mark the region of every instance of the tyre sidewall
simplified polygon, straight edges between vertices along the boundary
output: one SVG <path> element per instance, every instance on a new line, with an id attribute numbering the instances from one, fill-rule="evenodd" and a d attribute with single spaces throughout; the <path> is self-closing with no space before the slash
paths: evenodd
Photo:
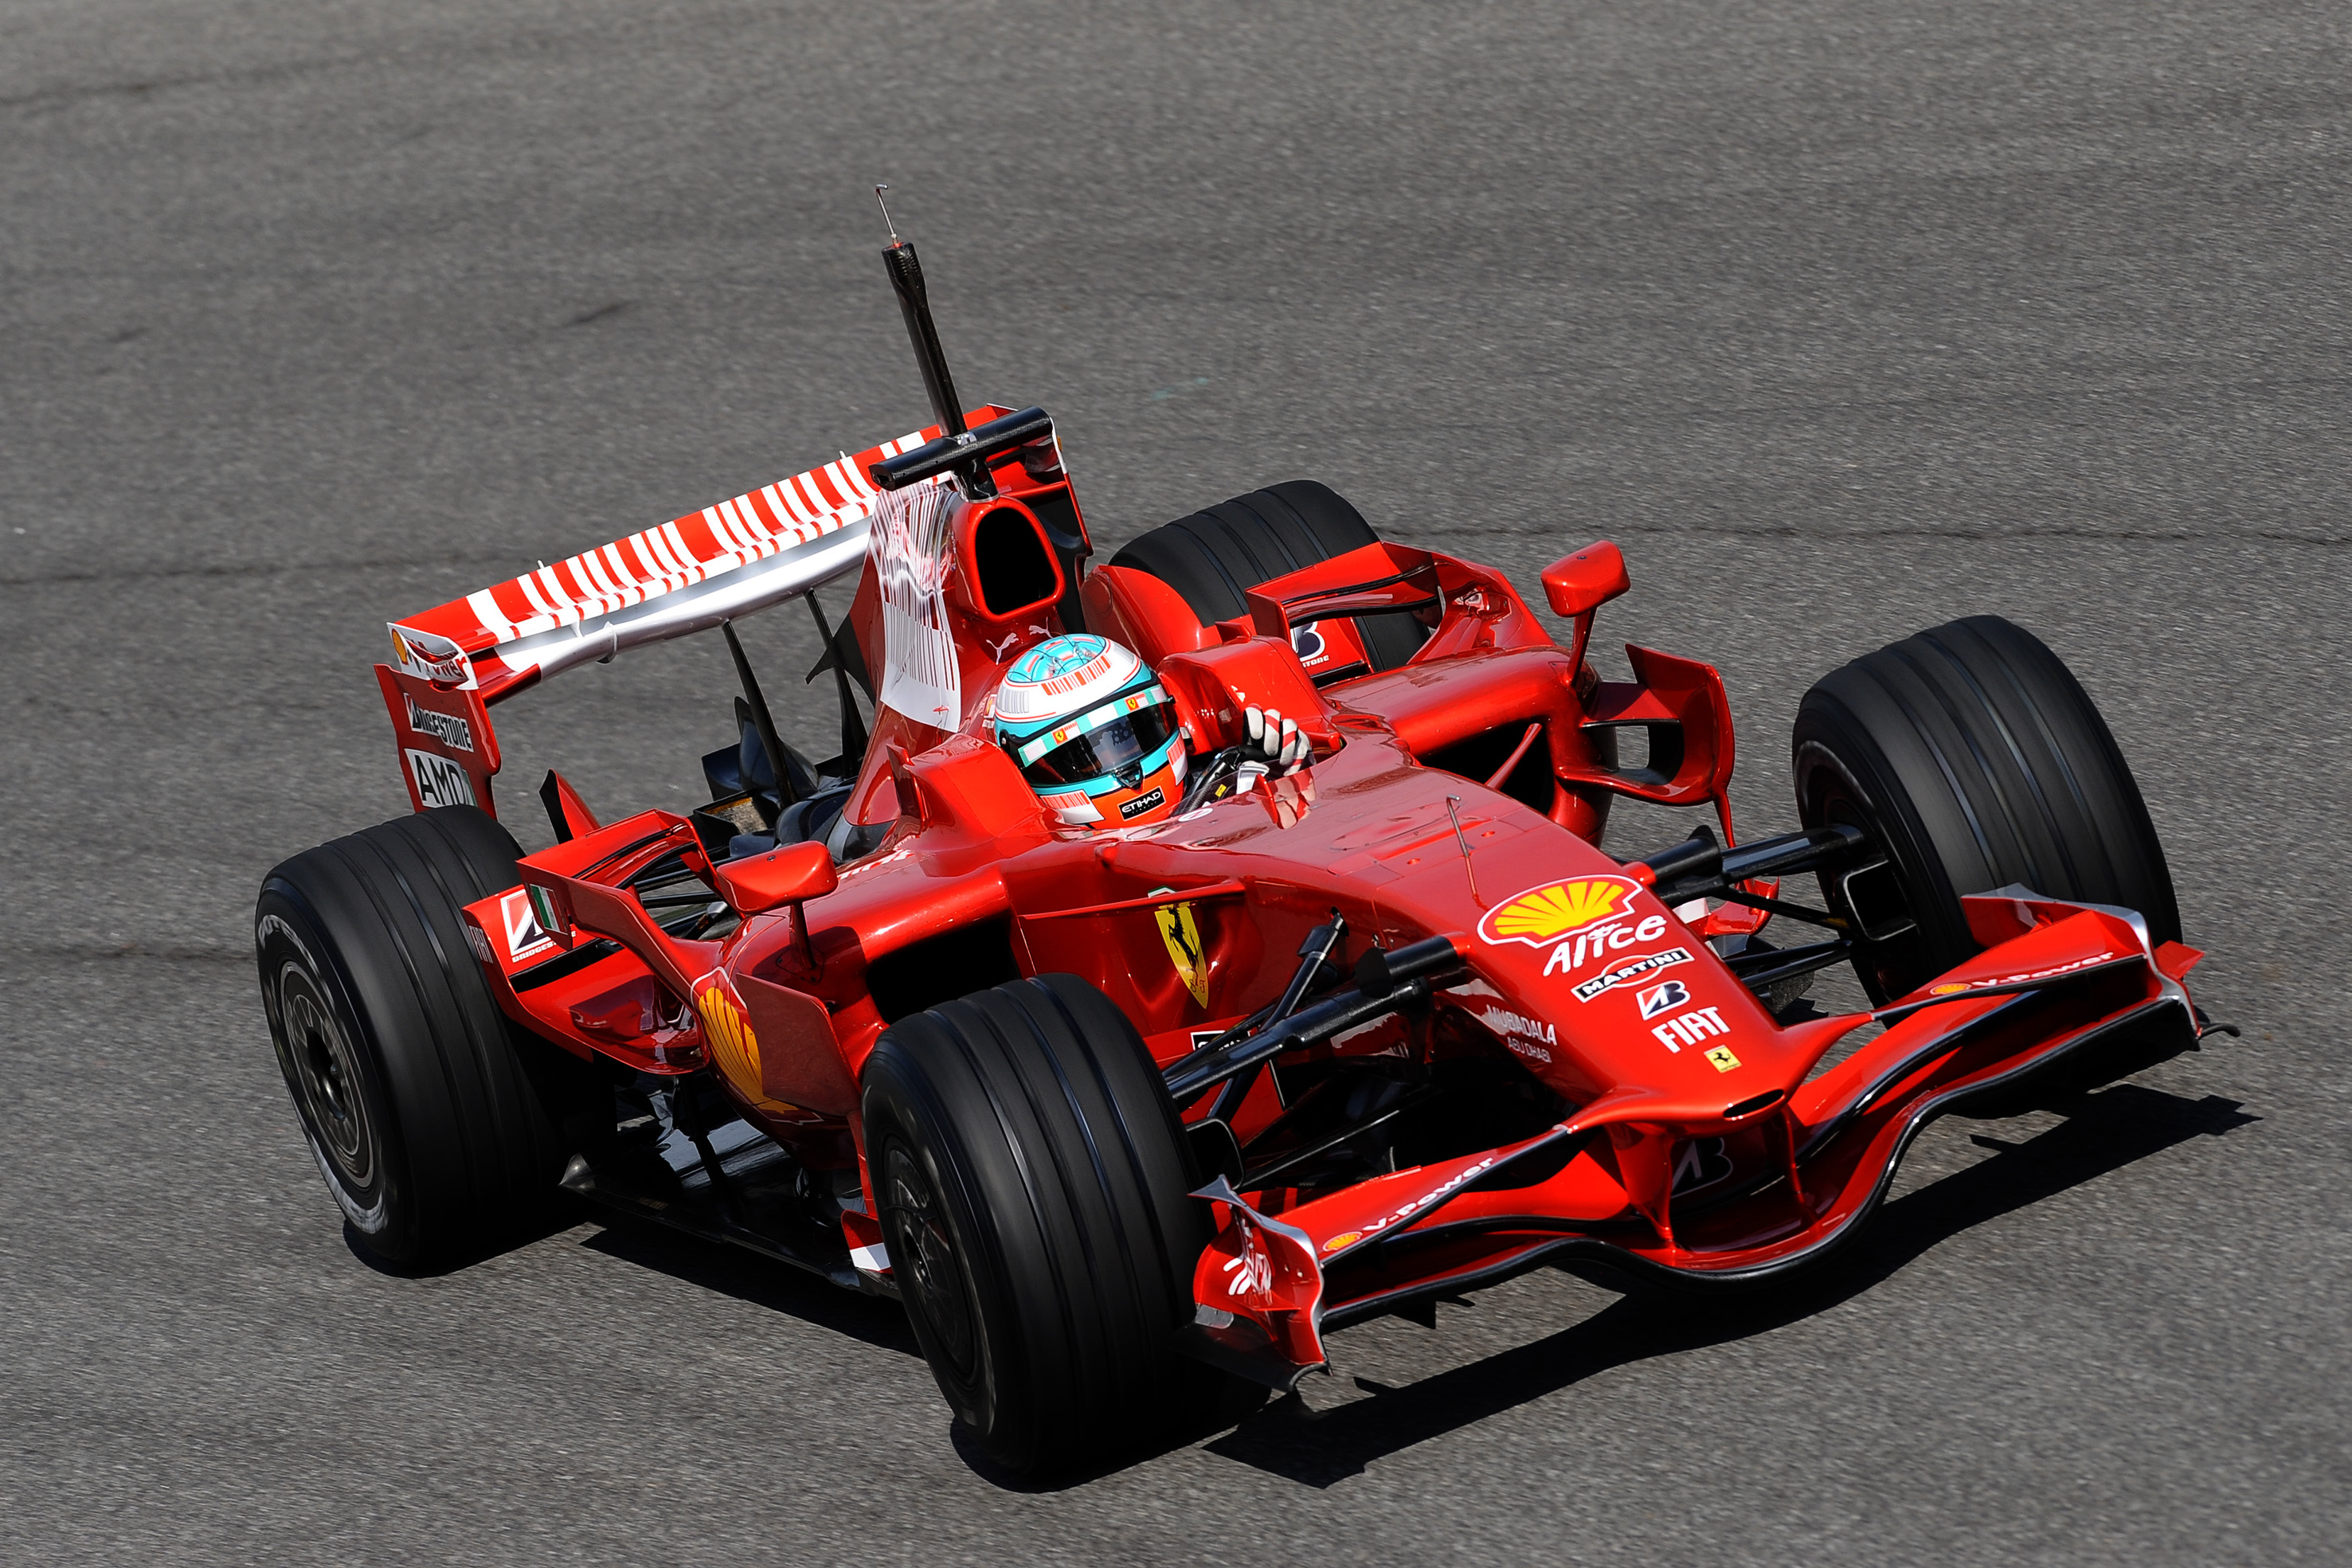
<path id="1" fill-rule="evenodd" d="M 1192 1415 L 1201 1377 L 1173 1352 L 1173 1332 L 1191 1316 L 1192 1266 L 1208 1239 L 1207 1207 L 1192 1197 L 1190 1154 L 1162 1082 L 1131 1025 L 1101 993 L 1073 976 L 1045 976 L 1001 987 L 893 1025 L 866 1062 L 863 1119 L 866 1161 L 901 1297 L 944 1397 L 983 1448 L 1022 1473 L 1086 1462 Z M 948 1220 L 980 1347 L 970 1375 L 958 1374 L 905 1253 L 908 1232 L 888 1175 L 896 1150 L 917 1161 Z"/>
<path id="2" fill-rule="evenodd" d="M 1853 962 L 1857 976 L 1873 1002 L 1883 1004 L 1968 957 L 1976 950 L 1950 879 L 1884 753 L 1840 704 L 1809 698 L 1800 716 L 1793 741 L 1800 822 L 1808 828 L 1841 821 L 1863 828 L 1893 867 L 1916 929 L 1879 944 L 1857 940 Z M 1854 915 L 1843 894 L 1840 877 L 1824 872 L 1819 879 L 1822 898 L 1834 913 L 1850 919 Z"/>
<path id="3" fill-rule="evenodd" d="M 887 1052 L 868 1071 L 864 1106 L 867 1155 L 893 1268 L 915 1334 L 948 1404 L 983 1445 L 1011 1463 L 1021 1464 L 1030 1446 L 1034 1420 L 1020 1400 L 1027 1358 L 1020 1330 L 1021 1304 L 1013 1282 L 1016 1270 L 1026 1269 L 1033 1279 L 1043 1273 L 1042 1260 L 1006 1258 L 1004 1228 L 987 1222 L 987 1195 L 974 1190 L 975 1165 L 987 1155 L 968 1146 L 929 1086 Z M 971 1314 L 976 1364 L 970 1378 L 954 1375 L 952 1358 L 901 1258 L 904 1218 L 897 1212 L 887 1164 L 893 1149 L 906 1150 L 929 1182 L 950 1232 L 966 1293 L 963 1308 Z"/>
<path id="4" fill-rule="evenodd" d="M 395 1262 L 412 1260 L 419 1254 L 415 1195 L 398 1112 L 380 1049 L 355 1003 L 356 989 L 338 946 L 324 935 L 324 923 L 293 885 L 274 877 L 265 887 L 257 909 L 256 943 L 264 999 L 275 1052 L 313 1159 L 344 1218 L 371 1251 Z M 300 1047 L 285 1018 L 287 969 L 292 968 L 330 1015 L 326 1021 L 340 1032 L 355 1074 L 373 1166 L 371 1179 L 357 1185 L 334 1153 L 294 1055 Z"/>
<path id="5" fill-rule="evenodd" d="M 1809 828 L 1844 819 L 1864 828 L 1893 867 L 1916 928 L 1887 942 L 1857 944 L 1854 967 L 1874 1001 L 1900 997 L 1978 952 L 1960 896 L 2020 883 L 2049 897 L 2139 909 L 2156 940 L 2178 939 L 2178 908 L 2163 852 L 2136 782 L 2091 698 L 2054 653 L 2028 632 L 1995 616 L 1978 616 L 1930 629 L 1864 656 L 1822 678 L 1803 697 L 1792 735 L 1792 763 L 1801 821 Z M 1836 913 L 1852 916 L 1837 876 L 1822 875 L 1823 894 Z"/>

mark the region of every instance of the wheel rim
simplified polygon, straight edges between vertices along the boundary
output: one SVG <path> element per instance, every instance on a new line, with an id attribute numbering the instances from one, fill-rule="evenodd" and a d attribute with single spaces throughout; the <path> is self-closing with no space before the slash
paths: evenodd
<path id="1" fill-rule="evenodd" d="M 926 1171 L 908 1151 L 896 1144 L 888 1150 L 883 1201 L 891 1262 L 907 1306 L 920 1316 L 953 1378 L 970 1386 L 978 1370 L 978 1341 L 967 1280 L 946 1216 Z"/>
<path id="2" fill-rule="evenodd" d="M 376 1176 L 375 1145 L 356 1052 L 312 976 L 291 961 L 281 967 L 278 988 L 278 1010 L 287 1061 L 307 1127 L 345 1185 L 358 1194 L 371 1189 Z"/>

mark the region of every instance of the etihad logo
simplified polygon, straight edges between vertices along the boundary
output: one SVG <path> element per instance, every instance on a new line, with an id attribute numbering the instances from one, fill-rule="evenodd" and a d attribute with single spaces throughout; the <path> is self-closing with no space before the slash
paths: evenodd
<path id="1" fill-rule="evenodd" d="M 1494 907 L 1480 922 L 1479 934 L 1487 944 L 1499 946 L 1517 941 L 1537 948 L 1548 946 L 1582 927 L 1622 914 L 1637 885 L 1631 879 L 1614 876 L 1593 876 L 1554 882 L 1528 890 Z"/>

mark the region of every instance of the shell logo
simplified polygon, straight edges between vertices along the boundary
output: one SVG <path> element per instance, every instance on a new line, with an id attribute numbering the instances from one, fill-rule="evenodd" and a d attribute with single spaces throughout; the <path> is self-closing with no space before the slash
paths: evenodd
<path id="1" fill-rule="evenodd" d="M 698 992 L 696 1001 L 712 1056 L 723 1074 L 746 1093 L 757 1096 L 761 1091 L 761 1072 L 757 1039 L 740 1006 L 716 979 Z"/>
<path id="2" fill-rule="evenodd" d="M 1487 944 L 1498 946 L 1516 941 L 1541 949 L 1581 927 L 1624 914 L 1637 885 L 1629 879 L 1612 875 L 1568 879 L 1538 885 L 1519 894 L 1491 909 L 1480 922 L 1479 935 Z"/>

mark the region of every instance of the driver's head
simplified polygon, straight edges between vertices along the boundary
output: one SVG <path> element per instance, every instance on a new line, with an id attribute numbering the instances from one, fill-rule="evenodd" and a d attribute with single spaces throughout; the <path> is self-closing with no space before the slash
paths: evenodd
<path id="1" fill-rule="evenodd" d="M 1173 811 L 1185 776 L 1187 753 L 1172 704 L 1150 668 L 1132 651 L 1097 635 L 1073 632 L 1047 639 L 1016 659 L 994 695 L 994 736 L 1047 808 L 1066 825 L 1114 826 L 1155 821 Z"/>

